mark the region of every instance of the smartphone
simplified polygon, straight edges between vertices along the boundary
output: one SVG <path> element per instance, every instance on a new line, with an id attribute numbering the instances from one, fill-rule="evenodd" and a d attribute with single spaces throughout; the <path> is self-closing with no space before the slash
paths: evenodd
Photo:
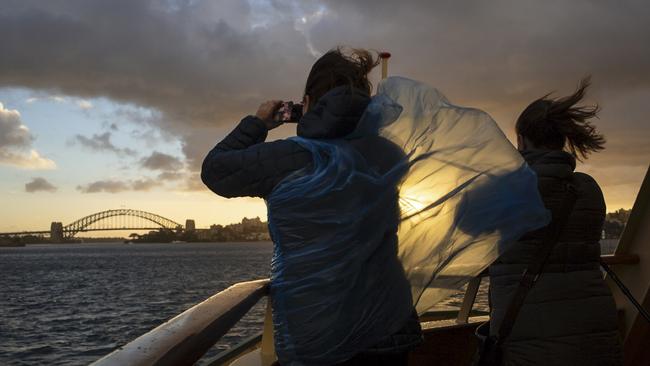
<path id="1" fill-rule="evenodd" d="M 286 102 L 283 102 L 280 107 L 276 113 L 276 119 L 281 122 L 286 123 L 298 123 L 302 116 L 303 105 L 299 103 L 294 103 L 290 101 Z"/>

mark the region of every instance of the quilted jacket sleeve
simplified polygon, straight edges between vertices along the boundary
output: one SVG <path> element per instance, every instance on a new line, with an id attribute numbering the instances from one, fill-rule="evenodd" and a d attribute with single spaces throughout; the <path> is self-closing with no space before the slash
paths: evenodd
<path id="1" fill-rule="evenodd" d="M 252 116 L 248 116 L 243 119 L 236 128 L 212 149 L 203 161 L 201 177 L 205 185 L 215 193 L 221 196 L 230 198 L 247 196 L 264 198 L 269 195 L 275 186 L 288 175 L 293 172 L 309 166 L 312 161 L 311 153 L 293 141 L 281 140 L 270 142 L 264 142 L 267 136 L 267 130 L 262 120 Z"/>

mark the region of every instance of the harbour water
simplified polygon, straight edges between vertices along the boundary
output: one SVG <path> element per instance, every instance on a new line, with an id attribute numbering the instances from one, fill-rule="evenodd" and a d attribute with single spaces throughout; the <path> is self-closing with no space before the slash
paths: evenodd
<path id="1" fill-rule="evenodd" d="M 0 365 L 86 365 L 217 292 L 237 282 L 268 277 L 273 244 L 266 242 L 253 243 L 190 243 L 168 244 L 116 244 L 29 245 L 17 248 L 0 248 Z M 261 330 L 265 305 L 263 300 L 231 330 L 208 354 L 208 358 Z"/>

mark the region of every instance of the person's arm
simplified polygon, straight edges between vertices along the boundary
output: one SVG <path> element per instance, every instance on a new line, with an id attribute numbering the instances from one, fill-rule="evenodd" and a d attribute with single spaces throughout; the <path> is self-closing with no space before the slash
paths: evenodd
<path id="1" fill-rule="evenodd" d="M 212 149 L 203 161 L 201 177 L 205 185 L 216 194 L 229 198 L 246 196 L 259 197 L 266 197 L 281 180 L 291 173 L 307 166 L 312 162 L 311 153 L 296 143 L 288 140 L 281 140 L 265 143 L 269 128 L 273 128 L 278 125 L 272 121 L 266 121 L 256 116 L 248 116 L 243 119 L 236 128 Z"/>
<path id="2" fill-rule="evenodd" d="M 223 140 L 218 143 L 210 154 L 214 151 L 223 152 L 235 150 L 242 150 L 254 145 L 265 142 L 268 132 L 267 128 L 264 122 L 255 116 L 251 116 L 249 115 L 241 120 L 234 130 L 229 133 Z"/>

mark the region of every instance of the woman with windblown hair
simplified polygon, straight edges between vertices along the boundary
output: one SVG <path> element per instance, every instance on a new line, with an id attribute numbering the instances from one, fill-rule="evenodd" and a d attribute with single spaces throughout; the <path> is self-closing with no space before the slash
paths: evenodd
<path id="1" fill-rule="evenodd" d="M 352 134 L 371 100 L 368 73 L 378 64 L 372 54 L 364 50 L 353 50 L 349 53 L 336 49 L 328 52 L 316 61 L 307 78 L 303 99 L 303 116 L 297 124 L 297 137 L 265 143 L 268 131 L 282 124 L 274 116 L 281 102 L 276 100 L 263 103 L 255 116 L 248 116 L 208 154 L 203 163 L 201 180 L 216 194 L 226 197 L 264 197 L 268 208 L 270 233 L 274 243 L 270 287 L 273 310 L 275 348 L 281 365 L 406 365 L 408 351 L 421 341 L 420 325 L 414 311 L 409 285 L 397 256 L 397 232 L 399 217 L 397 185 L 403 171 L 389 172 L 404 159 L 404 153 L 394 144 L 380 136 L 361 136 Z"/>
<path id="2" fill-rule="evenodd" d="M 598 106 L 579 106 L 591 81 L 583 79 L 576 93 L 563 98 L 553 99 L 547 96 L 533 102 L 522 112 L 516 123 L 517 142 L 518 148 L 530 167 L 537 173 L 539 190 L 546 207 L 555 213 L 560 209 L 568 183 L 576 189 L 577 199 L 539 279 L 528 293 L 516 319 L 511 333 L 503 345 L 503 365 L 618 365 L 623 362 L 614 300 L 599 268 L 600 248 L 599 243 L 606 210 L 602 192 L 595 180 L 587 174 L 575 172 L 576 160 L 586 159 L 590 153 L 604 149 L 605 139 L 590 122 L 598 113 Z M 524 270 L 533 261 L 546 230 L 539 229 L 523 236 L 515 247 L 504 254 L 490 267 L 491 334 L 496 335 Z"/>

